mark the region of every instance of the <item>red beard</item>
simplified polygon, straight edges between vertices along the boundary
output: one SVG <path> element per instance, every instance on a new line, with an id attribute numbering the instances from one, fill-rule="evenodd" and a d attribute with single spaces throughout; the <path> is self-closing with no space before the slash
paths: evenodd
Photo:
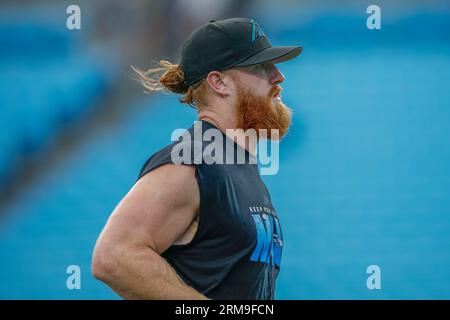
<path id="1" fill-rule="evenodd" d="M 292 113 L 291 109 L 278 100 L 274 101 L 274 96 L 282 91 L 282 87 L 275 85 L 270 91 L 267 97 L 258 96 L 248 89 L 241 89 L 246 87 L 239 84 L 238 95 L 238 103 L 236 111 L 237 119 L 237 128 L 243 129 L 245 131 L 249 129 L 255 129 L 259 140 L 260 136 L 259 129 L 267 129 L 267 139 L 277 139 L 277 137 L 272 135 L 271 129 L 278 129 L 279 133 L 278 139 L 281 139 L 287 132 L 290 126 Z"/>

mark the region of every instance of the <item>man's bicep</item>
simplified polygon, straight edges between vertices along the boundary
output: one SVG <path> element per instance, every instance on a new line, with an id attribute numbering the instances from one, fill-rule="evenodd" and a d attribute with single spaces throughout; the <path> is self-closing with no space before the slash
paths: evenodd
<path id="1" fill-rule="evenodd" d="M 131 246 L 148 246 L 158 253 L 163 252 L 179 238 L 189 227 L 198 209 L 200 201 L 198 187 L 195 177 L 195 166 L 174 165 L 170 164 L 163 166 L 148 173 L 139 180 L 117 206 L 110 218 L 104 230 L 117 240 Z"/>

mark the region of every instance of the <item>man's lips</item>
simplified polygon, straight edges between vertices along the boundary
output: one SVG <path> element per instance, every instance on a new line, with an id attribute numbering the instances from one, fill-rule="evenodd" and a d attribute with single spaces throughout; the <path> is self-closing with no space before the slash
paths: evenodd
<path id="1" fill-rule="evenodd" d="M 277 99 L 281 101 L 281 97 L 280 93 L 276 93 L 273 97 L 275 99 Z"/>
<path id="2" fill-rule="evenodd" d="M 276 99 L 281 100 L 281 94 L 282 88 L 279 86 L 274 86 L 271 91 L 272 97 L 272 98 Z"/>

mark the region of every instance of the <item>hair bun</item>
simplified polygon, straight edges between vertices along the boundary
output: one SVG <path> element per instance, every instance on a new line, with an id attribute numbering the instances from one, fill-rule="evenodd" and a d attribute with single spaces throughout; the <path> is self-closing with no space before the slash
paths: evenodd
<path id="1" fill-rule="evenodd" d="M 162 85 L 166 88 L 172 92 L 177 93 L 183 94 L 187 92 L 189 88 L 186 83 L 183 72 L 180 65 L 170 65 L 167 69 L 161 76 L 159 80 Z"/>

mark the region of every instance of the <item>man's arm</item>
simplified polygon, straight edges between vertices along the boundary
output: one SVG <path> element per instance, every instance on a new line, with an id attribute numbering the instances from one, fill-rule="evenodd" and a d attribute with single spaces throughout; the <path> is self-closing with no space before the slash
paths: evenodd
<path id="1" fill-rule="evenodd" d="M 184 283 L 171 266 L 160 255 L 176 241 L 189 227 L 199 209 L 200 198 L 198 186 L 195 177 L 195 167 L 191 166 L 167 164 L 150 172 L 140 179 L 116 207 L 99 237 L 94 250 L 92 265 L 92 271 L 94 276 L 108 285 L 121 296 L 126 299 L 208 299 Z"/>

